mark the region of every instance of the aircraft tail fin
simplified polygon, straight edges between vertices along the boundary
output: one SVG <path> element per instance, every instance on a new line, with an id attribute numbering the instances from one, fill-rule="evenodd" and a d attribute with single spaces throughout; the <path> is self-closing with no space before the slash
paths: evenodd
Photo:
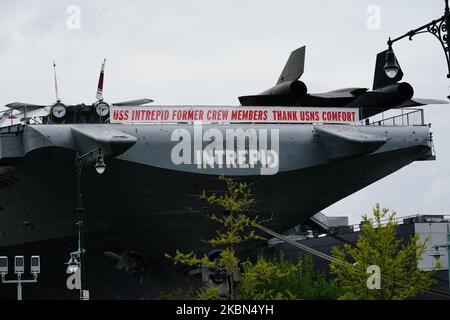
<path id="1" fill-rule="evenodd" d="M 384 67 L 384 66 L 386 62 L 386 56 L 387 50 L 386 50 L 377 54 L 376 61 L 376 63 L 374 75 L 373 90 L 393 84 L 397 83 L 399 81 L 403 78 L 403 73 L 400 66 L 397 60 L 397 64 L 399 65 L 399 70 L 396 76 L 393 78 L 388 77 L 385 72 Z"/>
<path id="2" fill-rule="evenodd" d="M 299 79 L 302 75 L 304 71 L 304 67 L 305 57 L 306 46 L 302 46 L 291 53 L 281 74 L 280 75 L 278 80 L 276 84 L 278 84 L 288 81 L 294 81 Z"/>
<path id="3" fill-rule="evenodd" d="M 105 58 L 104 61 L 102 64 L 100 72 L 98 85 L 96 97 L 99 101 L 103 101 L 103 88 L 104 76 L 104 72 L 106 60 Z"/>

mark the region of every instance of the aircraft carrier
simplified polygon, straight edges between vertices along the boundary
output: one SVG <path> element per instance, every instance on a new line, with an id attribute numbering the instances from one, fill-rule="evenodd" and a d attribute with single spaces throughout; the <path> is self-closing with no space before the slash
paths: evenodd
<path id="1" fill-rule="evenodd" d="M 65 263 L 76 246 L 76 156 L 100 149 L 107 165 L 104 174 L 98 175 L 93 165 L 95 157 L 84 164 L 81 190 L 83 194 L 87 281 L 92 297 L 96 299 L 154 297 L 163 290 L 189 284 L 190 279 L 177 271 L 163 255 L 178 250 L 207 252 L 212 249 L 204 243 L 214 235 L 217 225 L 209 220 L 205 203 L 198 198 L 202 191 L 221 193 L 225 187 L 218 179 L 219 175 L 232 176 L 250 183 L 257 202 L 256 209 L 266 226 L 280 233 L 302 223 L 321 210 L 415 161 L 435 159 L 430 128 L 425 122 L 422 109 L 405 111 L 398 117 L 371 122 L 371 117 L 389 109 L 425 105 L 424 100 L 414 99 L 411 85 L 396 82 L 401 78 L 380 80 L 377 69 L 373 90 L 358 88 L 343 89 L 321 94 L 309 94 L 304 84 L 298 79 L 303 72 L 304 47 L 293 52 L 275 87 L 259 95 L 240 97 L 241 105 L 230 109 L 249 108 L 314 108 L 345 108 L 358 111 L 358 121 L 295 121 L 291 119 L 280 121 L 223 121 L 203 123 L 199 129 L 193 121 L 136 123 L 129 121 L 113 121 L 111 112 L 138 108 L 130 104 L 107 104 L 101 99 L 94 105 L 65 106 L 59 101 L 52 107 L 63 106 L 67 112 L 62 122 L 51 110 L 45 115 L 30 117 L 36 106 L 17 103 L 11 106 L 22 113 L 0 129 L 0 254 L 10 256 L 40 254 L 42 263 L 41 285 L 27 287 L 26 292 L 31 298 L 78 299 L 78 293 L 68 290 L 65 286 L 67 276 Z M 233 151 L 241 138 L 244 150 L 250 151 L 253 144 L 260 152 L 262 132 L 270 137 L 266 150 L 277 150 L 276 172 L 263 172 L 268 167 L 263 162 L 248 166 L 206 166 L 187 161 L 174 162 L 173 151 L 183 140 L 181 132 L 193 138 L 200 133 L 202 150 L 215 141 L 211 135 L 224 137 L 223 144 L 230 143 L 226 138 L 230 131 L 237 132 L 230 145 Z M 14 299 L 14 288 L 1 285 L 0 299 Z M 101 104 L 106 104 L 108 115 L 97 108 Z M 127 262 L 119 268 L 117 259 Z M 140 108 L 158 108 L 151 105 Z M 191 154 L 195 159 L 195 146 Z M 386 55 L 381 53 L 378 60 Z"/>

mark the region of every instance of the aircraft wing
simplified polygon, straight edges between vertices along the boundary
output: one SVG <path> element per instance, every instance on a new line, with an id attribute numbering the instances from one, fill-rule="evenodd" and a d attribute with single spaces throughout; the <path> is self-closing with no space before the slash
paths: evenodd
<path id="1" fill-rule="evenodd" d="M 399 106 L 399 108 L 404 107 L 408 107 L 421 106 L 435 104 L 449 104 L 450 102 L 450 101 L 441 100 L 435 99 L 413 98 L 408 101 L 405 102 Z"/>
<path id="2" fill-rule="evenodd" d="M 311 97 L 324 98 L 331 98 L 329 99 L 338 98 L 354 98 L 363 94 L 369 90 L 366 88 L 353 87 L 355 88 L 345 88 L 331 91 L 322 93 L 314 93 L 310 94 Z"/>
<path id="3" fill-rule="evenodd" d="M 48 106 L 44 105 L 38 105 L 26 103 L 18 102 L 14 102 L 6 105 L 4 106 L 11 109 L 19 110 L 17 111 L 22 111 L 25 109 L 28 111 L 39 109 L 46 107 Z"/>
<path id="4" fill-rule="evenodd" d="M 137 106 L 153 102 L 153 100 L 151 99 L 146 98 L 142 99 L 139 99 L 122 102 L 117 103 L 113 103 L 114 106 Z"/>

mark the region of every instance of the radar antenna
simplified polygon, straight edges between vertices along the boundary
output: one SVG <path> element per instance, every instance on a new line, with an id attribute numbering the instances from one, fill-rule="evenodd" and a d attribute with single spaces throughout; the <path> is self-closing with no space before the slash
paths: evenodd
<path id="1" fill-rule="evenodd" d="M 53 62 L 54 79 L 55 93 L 56 97 L 56 101 L 58 102 L 62 102 L 61 101 L 59 97 L 57 81 L 56 69 L 56 65 L 54 60 Z"/>

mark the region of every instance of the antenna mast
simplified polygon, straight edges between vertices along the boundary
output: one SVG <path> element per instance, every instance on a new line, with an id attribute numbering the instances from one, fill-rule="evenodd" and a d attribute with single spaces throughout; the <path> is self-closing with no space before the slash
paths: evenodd
<path id="1" fill-rule="evenodd" d="M 55 93 L 56 97 L 56 101 L 59 102 L 61 101 L 59 97 L 58 90 L 57 80 L 56 69 L 56 65 L 54 60 L 53 65 L 54 77 Z"/>

